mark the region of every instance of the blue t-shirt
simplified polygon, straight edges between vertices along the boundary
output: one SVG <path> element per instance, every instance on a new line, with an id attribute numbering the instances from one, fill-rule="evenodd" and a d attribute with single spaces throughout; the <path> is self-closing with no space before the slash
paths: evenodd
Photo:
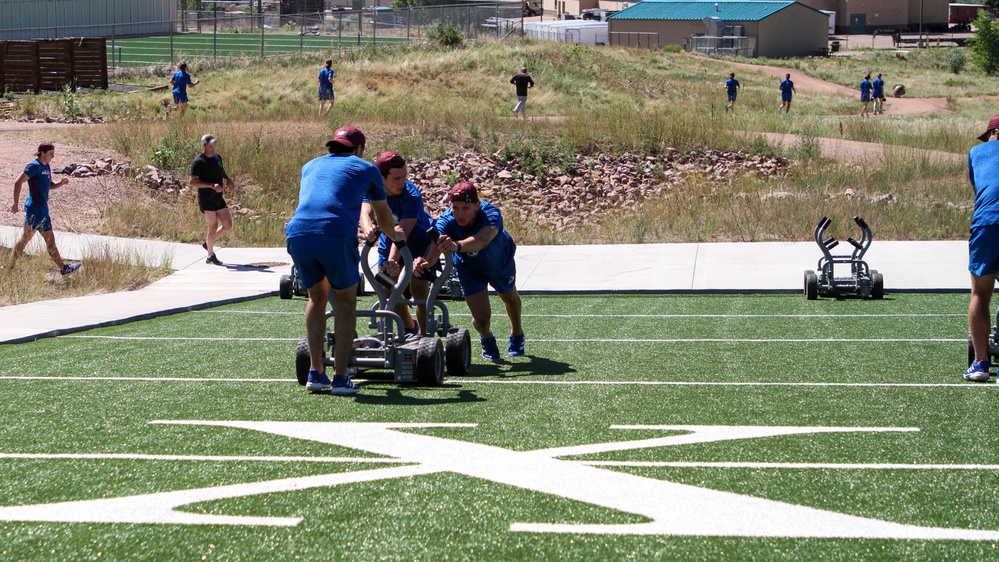
<path id="1" fill-rule="evenodd" d="M 306 163 L 302 169 L 298 208 L 285 228 L 287 238 L 311 235 L 327 235 L 356 238 L 360 219 L 361 202 L 365 197 L 374 201 L 386 199 L 382 176 L 375 165 L 354 155 L 343 156 L 330 154 L 318 157 Z"/>
<path id="2" fill-rule="evenodd" d="M 416 224 L 407 237 L 407 244 L 413 253 L 413 257 L 421 256 L 429 245 L 429 237 L 426 232 L 433 222 L 432 217 L 425 211 L 422 194 L 416 186 L 407 180 L 403 191 L 397 196 L 387 197 L 387 203 L 397 224 L 407 219 L 416 219 Z M 380 239 L 378 249 L 379 255 L 384 258 L 388 256 L 390 242 L 387 236 L 383 233 Z M 369 202 L 366 196 L 363 202 Z"/>
<path id="3" fill-rule="evenodd" d="M 446 234 L 453 240 L 462 240 L 479 232 L 482 228 L 491 226 L 497 228 L 499 232 L 492 240 L 487 247 L 476 252 L 463 252 L 454 254 L 456 264 L 462 264 L 480 277 L 491 279 L 496 277 L 503 267 L 504 256 L 508 255 L 508 249 L 513 243 L 512 237 L 503 229 L 503 221 L 500 211 L 490 203 L 482 201 L 472 226 L 467 229 L 461 227 L 455 218 L 451 209 L 446 210 L 437 220 L 436 227 L 440 234 Z"/>
<path id="4" fill-rule="evenodd" d="M 882 98 L 884 97 L 883 93 L 884 89 L 884 82 L 882 78 L 879 77 L 874 79 L 873 84 L 872 82 L 873 96 L 876 98 Z"/>
<path id="5" fill-rule="evenodd" d="M 861 101 L 868 101 L 871 99 L 871 95 L 872 85 L 870 81 L 865 78 L 860 84 L 860 97 Z"/>
<path id="6" fill-rule="evenodd" d="M 25 204 L 25 209 L 30 208 L 40 210 L 46 210 L 51 186 L 51 175 L 50 166 L 42 163 L 36 159 L 25 167 L 24 172 L 28 178 L 28 182 L 29 192 Z"/>
<path id="7" fill-rule="evenodd" d="M 193 83 L 190 75 L 186 72 L 182 70 L 178 70 L 172 77 L 172 81 L 174 85 L 173 92 L 175 94 L 186 94 L 186 90 L 187 86 Z"/>
<path id="8" fill-rule="evenodd" d="M 976 146 L 971 149 L 968 157 L 970 182 L 975 189 L 975 205 L 971 224 L 972 228 L 999 224 L 999 141 L 989 141 Z"/>
<path id="9" fill-rule="evenodd" d="M 792 96 L 794 86 L 793 82 L 789 79 L 785 79 L 780 82 L 779 87 L 782 93 L 782 98 L 790 100 Z"/>
<path id="10" fill-rule="evenodd" d="M 734 79 L 728 79 L 725 83 L 726 89 L 727 87 L 727 92 L 729 96 L 735 96 L 740 85 L 738 81 Z"/>
<path id="11" fill-rule="evenodd" d="M 330 80 L 332 80 L 335 74 L 332 70 L 324 67 L 320 72 L 318 77 L 319 83 L 319 91 L 330 91 L 334 88 Z"/>

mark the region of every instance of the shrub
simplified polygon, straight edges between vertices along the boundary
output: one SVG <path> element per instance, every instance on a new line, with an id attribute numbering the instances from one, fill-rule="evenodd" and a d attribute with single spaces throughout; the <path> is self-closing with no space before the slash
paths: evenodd
<path id="1" fill-rule="evenodd" d="M 978 16 L 974 22 L 975 36 L 969 40 L 972 53 L 972 61 L 988 75 L 992 75 L 999 71 L 999 28 L 986 10 L 979 10 Z"/>
<path id="2" fill-rule="evenodd" d="M 431 43 L 446 48 L 456 48 L 463 45 L 465 38 L 458 25 L 452 22 L 442 22 L 433 27 L 428 31 L 426 36 Z"/>
<path id="3" fill-rule="evenodd" d="M 951 72 L 958 75 L 965 67 L 966 63 L 966 57 L 962 49 L 952 49 L 948 57 L 948 67 Z"/>

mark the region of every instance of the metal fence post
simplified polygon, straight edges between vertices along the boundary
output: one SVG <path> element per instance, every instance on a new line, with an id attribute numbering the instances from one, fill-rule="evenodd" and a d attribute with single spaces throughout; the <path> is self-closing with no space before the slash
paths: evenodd
<path id="1" fill-rule="evenodd" d="M 304 33 L 305 29 L 304 24 L 304 15 L 299 13 L 299 24 L 300 46 L 300 56 L 303 52 L 304 46 Z"/>
<path id="2" fill-rule="evenodd" d="M 172 69 L 175 61 L 174 54 L 174 23 L 171 18 L 170 31 L 170 65 Z"/>
<path id="3" fill-rule="evenodd" d="M 266 58 L 265 51 L 265 35 L 264 31 L 265 25 L 265 17 L 262 11 L 258 10 L 259 14 L 260 22 L 260 28 L 261 32 L 260 37 L 261 59 Z"/>

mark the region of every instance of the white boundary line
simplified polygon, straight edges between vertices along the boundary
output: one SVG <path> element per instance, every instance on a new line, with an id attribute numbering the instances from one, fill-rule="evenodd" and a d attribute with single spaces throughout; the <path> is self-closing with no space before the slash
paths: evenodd
<path id="1" fill-rule="evenodd" d="M 910 318 L 967 317 L 967 313 L 932 313 L 866 314 L 678 314 L 521 314 L 526 318 L 652 318 L 656 319 L 669 318 Z M 303 316 L 305 312 L 267 311 L 235 310 L 221 312 L 214 310 L 200 310 L 191 312 L 209 312 L 216 315 L 229 313 L 234 314 Z M 470 313 L 449 313 L 450 317 L 470 317 Z"/>
<path id="2" fill-rule="evenodd" d="M 862 383 L 840 382 L 783 382 L 695 381 L 595 381 L 579 380 L 565 381 L 543 380 L 478 380 L 473 377 L 448 380 L 453 383 L 458 381 L 462 385 L 533 385 L 580 386 L 684 386 L 704 387 L 717 386 L 730 387 L 734 386 L 751 387 L 848 387 L 927 388 L 952 387 L 970 389 L 999 389 L 999 384 L 973 384 L 965 382 L 949 383 Z M 0 381 L 94 382 L 102 381 L 123 382 L 186 382 L 209 383 L 297 383 L 297 379 L 269 378 L 221 378 L 169 377 L 126 377 L 94 376 L 77 377 L 55 376 L 0 376 Z M 377 384 L 381 383 L 394 384 L 390 379 L 369 379 L 358 378 L 355 382 Z"/>
<path id="3" fill-rule="evenodd" d="M 324 457 L 278 456 L 274 457 L 258 456 L 230 456 L 194 455 L 136 454 L 98 453 L 86 454 L 62 453 L 51 454 L 41 453 L 0 453 L 0 459 L 59 460 L 115 460 L 188 461 L 223 462 L 298 462 L 329 463 L 381 463 L 408 464 L 407 461 L 387 458 Z"/>
<path id="4" fill-rule="evenodd" d="M 603 339 L 595 338 L 537 339 L 531 338 L 528 342 L 535 343 L 966 343 L 968 338 L 757 338 L 679 338 Z M 138 341 L 177 341 L 232 342 L 297 342 L 298 338 L 219 337 L 186 337 L 75 335 L 70 334 L 59 337 L 75 339 L 96 339 Z"/>
<path id="5" fill-rule="evenodd" d="M 984 470 L 988 471 L 999 470 L 999 465 L 947 464 L 918 464 L 884 463 L 863 464 L 859 463 L 779 463 L 757 462 L 668 462 L 646 461 L 585 461 L 575 461 L 593 466 L 674 468 L 728 468 L 773 469 L 811 469 L 882 470 Z"/>

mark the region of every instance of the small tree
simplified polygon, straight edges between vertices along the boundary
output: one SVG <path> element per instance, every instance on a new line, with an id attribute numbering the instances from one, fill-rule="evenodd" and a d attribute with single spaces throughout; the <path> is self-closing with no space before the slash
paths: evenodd
<path id="1" fill-rule="evenodd" d="M 445 48 L 454 48 L 461 47 L 465 38 L 459 26 L 452 22 L 442 22 L 431 28 L 426 34 L 427 39 L 432 43 Z"/>
<path id="2" fill-rule="evenodd" d="M 958 74 L 965 68 L 966 62 L 966 57 L 962 49 L 958 48 L 953 48 L 949 54 L 948 59 L 948 67 L 954 74 Z"/>
<path id="3" fill-rule="evenodd" d="M 999 70 L 999 28 L 986 10 L 979 10 L 978 15 L 973 24 L 975 28 L 975 36 L 970 39 L 970 46 L 973 62 L 988 75 L 996 74 Z"/>

